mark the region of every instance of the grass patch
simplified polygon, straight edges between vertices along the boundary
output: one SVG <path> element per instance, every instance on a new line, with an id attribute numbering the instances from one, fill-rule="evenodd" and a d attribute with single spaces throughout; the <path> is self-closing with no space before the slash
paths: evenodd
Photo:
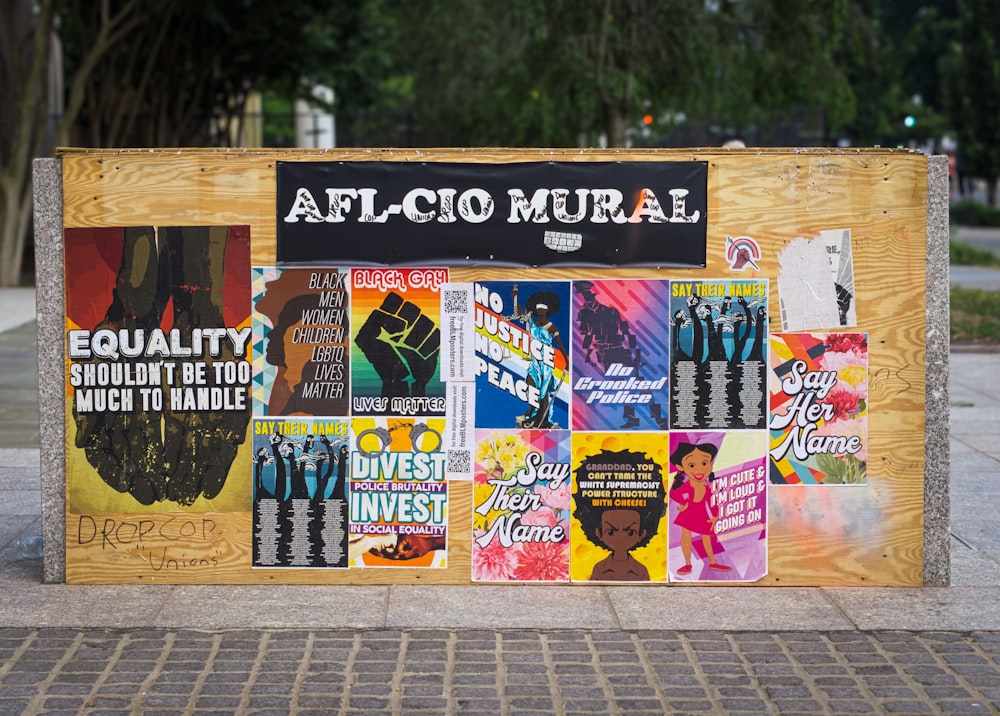
<path id="1" fill-rule="evenodd" d="M 949 244 L 950 263 L 954 265 L 1000 267 L 1000 257 L 988 250 L 982 249 L 960 242 L 952 240 Z"/>
<path id="2" fill-rule="evenodd" d="M 977 289 L 955 288 L 950 289 L 950 333 L 952 343 L 979 344 L 1000 344 L 1000 291 L 990 291 Z"/>

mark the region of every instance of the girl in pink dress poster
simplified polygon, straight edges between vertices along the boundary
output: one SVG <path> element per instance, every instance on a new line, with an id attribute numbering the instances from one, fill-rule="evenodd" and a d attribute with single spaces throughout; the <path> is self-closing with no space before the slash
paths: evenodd
<path id="1" fill-rule="evenodd" d="M 725 432 L 673 432 L 670 438 L 669 527 L 668 569 L 671 581 L 756 581 L 767 574 L 766 529 L 766 489 L 766 434 L 759 431 Z"/>

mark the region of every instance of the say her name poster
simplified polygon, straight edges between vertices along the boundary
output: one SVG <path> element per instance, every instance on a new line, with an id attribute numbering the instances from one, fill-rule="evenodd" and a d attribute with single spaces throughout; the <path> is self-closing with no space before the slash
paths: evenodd
<path id="1" fill-rule="evenodd" d="M 868 336 L 864 333 L 782 333 L 771 336 L 770 372 L 771 482 L 777 484 L 865 485 L 867 481 L 868 365 Z"/>

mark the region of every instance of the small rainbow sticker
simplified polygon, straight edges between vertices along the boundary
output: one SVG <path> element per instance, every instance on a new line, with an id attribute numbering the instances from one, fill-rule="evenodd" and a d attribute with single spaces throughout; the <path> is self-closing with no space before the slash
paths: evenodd
<path id="1" fill-rule="evenodd" d="M 731 237 L 726 235 L 726 256 L 730 269 L 738 271 L 743 271 L 749 266 L 756 270 L 760 270 L 756 262 L 760 260 L 761 254 L 759 245 L 753 238 L 746 236 Z"/>

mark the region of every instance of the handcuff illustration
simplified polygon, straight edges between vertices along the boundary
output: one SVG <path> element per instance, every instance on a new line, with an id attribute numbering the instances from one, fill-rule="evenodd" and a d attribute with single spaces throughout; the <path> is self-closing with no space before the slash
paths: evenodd
<path id="1" fill-rule="evenodd" d="M 437 452 L 442 447 L 442 438 L 440 433 L 425 423 L 402 423 L 389 429 L 380 427 L 366 429 L 356 436 L 356 449 L 363 456 L 369 458 L 375 458 L 387 452 L 391 443 L 391 433 L 397 430 L 410 428 L 409 436 L 413 450 L 425 453 Z M 369 435 L 374 435 L 379 442 L 379 449 L 370 451 L 362 447 L 362 440 Z M 426 433 L 431 433 L 437 439 L 432 448 L 420 447 L 419 440 Z"/>

